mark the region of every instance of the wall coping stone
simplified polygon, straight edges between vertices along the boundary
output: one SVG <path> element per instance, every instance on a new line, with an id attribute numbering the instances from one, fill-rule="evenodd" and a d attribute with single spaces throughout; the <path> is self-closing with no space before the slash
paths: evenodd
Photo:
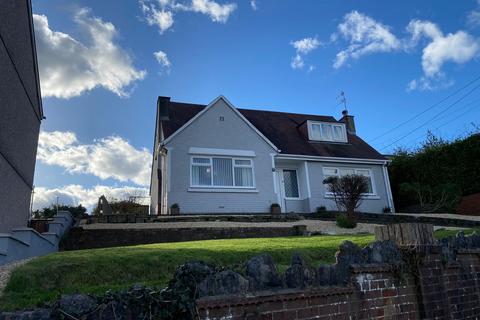
<path id="1" fill-rule="evenodd" d="M 288 289 L 253 292 L 245 294 L 238 294 L 214 296 L 206 296 L 196 300 L 196 304 L 199 309 L 206 307 L 212 308 L 217 308 L 227 306 L 240 306 L 252 304 L 260 304 L 268 302 L 283 301 L 288 301 L 309 298 L 322 297 L 340 295 L 354 294 L 354 287 L 344 287 L 330 286 L 328 287 L 313 287 L 306 289 Z"/>

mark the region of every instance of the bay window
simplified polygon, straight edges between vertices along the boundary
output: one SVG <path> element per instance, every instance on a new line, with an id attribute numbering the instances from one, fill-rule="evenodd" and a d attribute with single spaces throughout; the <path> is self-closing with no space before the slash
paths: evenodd
<path id="1" fill-rule="evenodd" d="M 254 188 L 253 161 L 250 159 L 223 157 L 215 157 L 193 156 L 191 162 L 191 187 L 215 187 L 238 188 Z"/>

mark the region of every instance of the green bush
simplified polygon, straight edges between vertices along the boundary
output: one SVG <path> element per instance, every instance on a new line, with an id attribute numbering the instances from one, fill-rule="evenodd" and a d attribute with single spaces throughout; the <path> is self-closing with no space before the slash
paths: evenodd
<path id="1" fill-rule="evenodd" d="M 357 225 L 356 221 L 348 219 L 346 215 L 344 214 L 338 214 L 336 220 L 336 225 L 341 228 L 352 229 L 356 227 Z"/>
<path id="2" fill-rule="evenodd" d="M 441 199 L 442 192 L 449 193 L 448 198 L 453 199 L 457 190 L 464 196 L 480 192 L 480 167 L 477 162 L 480 157 L 480 134 L 477 133 L 463 139 L 459 139 L 449 142 L 442 141 L 432 135 L 424 142 L 422 147 L 412 152 L 401 150 L 396 152 L 389 167 L 389 173 L 395 207 L 400 211 L 412 206 L 420 207 L 418 192 L 405 192 L 405 186 L 402 191 L 401 185 L 405 183 L 413 184 L 418 183 L 421 187 L 421 195 L 432 192 L 434 203 Z M 433 189 L 439 189 L 439 186 L 443 186 L 440 191 Z"/>

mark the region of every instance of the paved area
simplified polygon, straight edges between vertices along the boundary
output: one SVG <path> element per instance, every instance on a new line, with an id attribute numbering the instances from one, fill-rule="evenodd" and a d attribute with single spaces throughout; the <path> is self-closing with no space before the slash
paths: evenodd
<path id="1" fill-rule="evenodd" d="M 22 265 L 33 259 L 34 258 L 31 258 L 27 259 L 21 260 L 7 264 L 0 266 L 0 297 L 3 293 L 3 291 L 6 286 L 8 281 L 10 277 L 11 272 L 17 267 Z"/>
<path id="2" fill-rule="evenodd" d="M 440 213 L 425 213 L 421 214 L 407 213 L 395 213 L 395 215 L 404 215 L 415 216 L 420 217 L 418 216 L 431 217 L 441 218 L 456 219 L 465 220 L 476 221 L 480 221 L 480 216 L 476 216 L 460 215 L 456 214 Z"/>

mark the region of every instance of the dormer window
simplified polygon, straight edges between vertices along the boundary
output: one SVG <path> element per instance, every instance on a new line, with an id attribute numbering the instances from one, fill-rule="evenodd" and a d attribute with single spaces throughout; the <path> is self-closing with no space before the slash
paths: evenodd
<path id="1" fill-rule="evenodd" d="M 321 122 L 312 121 L 308 121 L 308 130 L 309 140 L 318 141 L 341 142 L 347 142 L 347 138 L 345 124 L 341 123 Z"/>

